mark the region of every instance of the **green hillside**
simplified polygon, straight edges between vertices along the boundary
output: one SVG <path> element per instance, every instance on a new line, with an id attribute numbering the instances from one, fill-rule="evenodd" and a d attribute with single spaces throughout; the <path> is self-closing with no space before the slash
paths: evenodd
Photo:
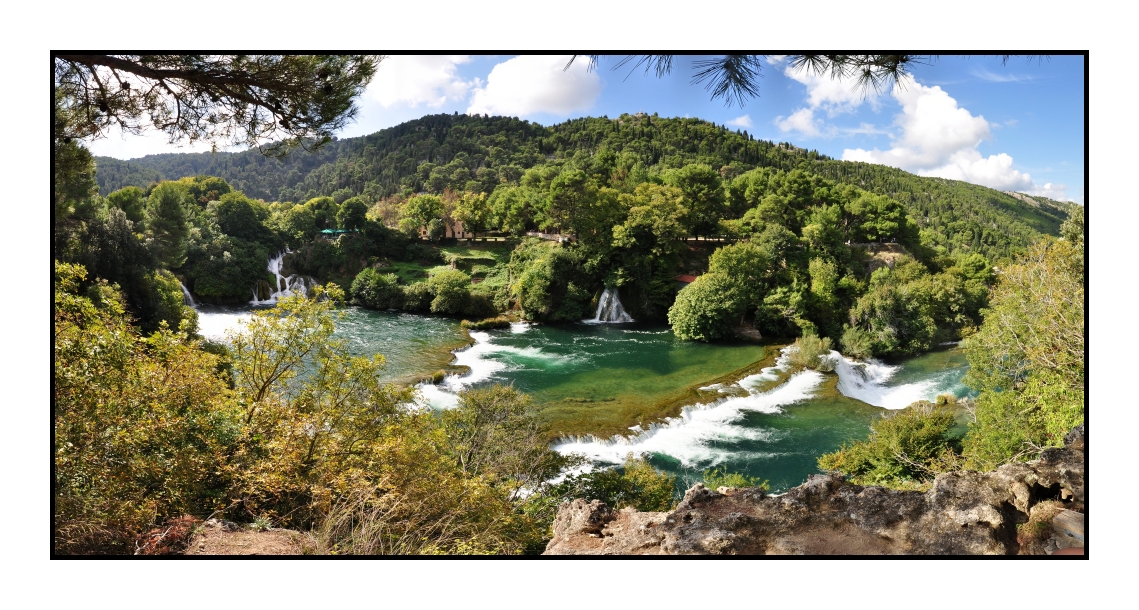
<path id="1" fill-rule="evenodd" d="M 315 154 L 295 153 L 283 160 L 266 157 L 254 150 L 237 153 L 162 154 L 126 161 L 98 156 L 98 182 L 102 195 L 130 185 L 144 187 L 158 181 L 197 175 L 218 175 L 249 196 L 270 201 L 301 201 L 328 195 L 340 202 L 357 195 L 374 201 L 394 194 L 451 190 L 492 193 L 498 185 L 516 183 L 524 171 L 540 164 L 593 166 L 596 172 L 642 179 L 692 163 L 710 164 L 727 180 L 756 167 L 801 168 L 842 184 L 848 184 L 901 201 L 922 232 L 923 242 L 945 247 L 949 253 L 979 252 L 994 260 L 1004 260 L 1027 247 L 1041 233 L 1057 235 L 1071 205 L 1042 198 L 1020 198 L 978 185 L 937 178 L 924 178 L 887 166 L 839 161 L 785 143 L 775 144 L 698 119 L 664 118 L 645 115 L 575 119 L 548 128 L 515 118 L 432 114 L 368 136 L 334 141 Z"/>

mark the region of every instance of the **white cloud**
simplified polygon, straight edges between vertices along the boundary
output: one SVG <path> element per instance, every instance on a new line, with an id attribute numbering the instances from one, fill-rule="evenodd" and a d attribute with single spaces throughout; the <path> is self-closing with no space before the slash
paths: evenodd
<path id="1" fill-rule="evenodd" d="M 1011 82 L 1017 83 L 1034 81 L 1037 77 L 1030 75 L 1019 75 L 1006 73 L 1002 74 L 995 73 L 983 68 L 980 68 L 972 71 L 973 76 L 985 81 L 998 83 Z"/>
<path id="2" fill-rule="evenodd" d="M 515 116 L 523 116 L 539 113 L 562 115 L 588 110 L 600 95 L 601 83 L 597 72 L 588 72 L 588 62 L 575 61 L 568 70 L 564 69 L 570 56 L 518 56 L 496 65 L 489 74 L 485 86 L 475 86 L 467 113 Z"/>
<path id="3" fill-rule="evenodd" d="M 796 131 L 805 136 L 816 136 L 821 135 L 819 127 L 822 123 L 822 119 L 814 119 L 813 110 L 809 108 L 803 108 L 798 110 L 788 117 L 778 116 L 774 121 L 777 127 L 784 132 Z"/>
<path id="4" fill-rule="evenodd" d="M 457 74 L 457 66 L 470 61 L 470 56 L 391 56 L 381 62 L 373 79 L 367 89 L 367 95 L 387 108 L 399 103 L 414 107 L 421 104 L 436 108 L 446 103 L 465 99 L 472 87 L 478 86 L 479 80 L 464 81 Z"/>
<path id="5" fill-rule="evenodd" d="M 783 71 L 786 76 L 806 86 L 807 90 L 806 107 L 798 109 L 789 118 L 777 117 L 774 122 L 783 132 L 796 131 L 804 137 L 846 135 L 866 135 L 884 133 L 865 122 L 855 129 L 846 128 L 842 129 L 824 123 L 822 119 L 815 116 L 815 111 L 824 111 L 828 117 L 854 112 L 866 101 L 875 109 L 879 108 L 876 96 L 869 95 L 851 78 L 834 79 L 829 76 L 787 66 Z"/>
<path id="6" fill-rule="evenodd" d="M 726 124 L 738 127 L 749 128 L 753 127 L 753 123 L 749 115 L 746 114 L 731 120 L 727 121 Z"/>
<path id="7" fill-rule="evenodd" d="M 926 87 L 910 79 L 895 86 L 892 95 L 902 106 L 902 113 L 894 119 L 901 134 L 893 139 L 891 150 L 846 149 L 841 157 L 845 160 L 862 161 L 893 166 L 925 176 L 933 176 L 966 181 L 1001 190 L 1028 191 L 1039 188 L 1032 183 L 1030 174 L 1014 169 L 1012 157 L 1004 153 L 985 157 L 976 149 L 981 142 L 991 138 L 991 124 L 981 116 L 974 116 L 939 87 Z"/>
<path id="8" fill-rule="evenodd" d="M 889 135 L 889 132 L 883 130 L 869 123 L 862 122 L 857 128 L 842 128 L 837 131 L 841 132 L 844 135 Z"/>
<path id="9" fill-rule="evenodd" d="M 1029 195 L 1034 195 L 1041 196 L 1060 201 L 1078 201 L 1066 193 L 1066 184 L 1060 184 L 1046 183 L 1041 186 L 1036 186 L 1024 192 Z"/>
<path id="10" fill-rule="evenodd" d="M 815 73 L 804 69 L 794 69 L 789 66 L 783 71 L 786 76 L 803 84 L 807 87 L 807 105 L 812 109 L 823 109 L 832 117 L 838 114 L 852 112 L 858 108 L 864 101 L 869 101 L 873 105 L 877 104 L 876 98 L 865 94 L 863 90 L 854 79 L 846 78 L 835 79 L 827 75 Z"/>
<path id="11" fill-rule="evenodd" d="M 169 144 L 169 135 L 151 128 L 139 135 L 125 134 L 112 128 L 106 137 L 85 141 L 84 144 L 93 155 L 111 157 L 124 160 L 138 158 L 153 154 L 210 152 L 211 143 L 200 141 L 191 144 L 184 142 L 180 145 Z M 227 147 L 219 143 L 218 150 L 224 152 L 238 152 L 245 147 Z"/>
<path id="12" fill-rule="evenodd" d="M 787 55 L 769 55 L 764 58 L 766 62 L 771 65 L 778 65 L 786 59 Z"/>

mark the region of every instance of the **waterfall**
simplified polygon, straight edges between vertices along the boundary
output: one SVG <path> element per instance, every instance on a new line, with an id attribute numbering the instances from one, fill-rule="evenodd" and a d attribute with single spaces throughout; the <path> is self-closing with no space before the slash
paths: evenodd
<path id="1" fill-rule="evenodd" d="M 830 357 L 835 366 L 834 371 L 839 378 L 837 389 L 843 395 L 876 406 L 888 409 L 902 409 L 919 400 L 933 400 L 939 392 L 944 390 L 943 385 L 945 380 L 938 376 L 910 383 L 887 385 L 897 372 L 901 369 L 900 365 L 887 365 L 875 359 L 870 359 L 864 362 L 849 359 L 832 350 Z"/>
<path id="2" fill-rule="evenodd" d="M 299 275 L 282 276 L 281 271 L 284 256 L 290 253 L 287 249 L 268 260 L 267 270 L 274 275 L 274 280 L 272 291 L 266 300 L 259 300 L 257 286 L 253 287 L 251 305 L 274 305 L 279 299 L 296 295 L 307 296 L 309 285 L 304 277 Z"/>
<path id="3" fill-rule="evenodd" d="M 591 323 L 627 323 L 635 321 L 625 312 L 620 301 L 616 287 L 606 287 L 599 300 L 595 316 L 592 320 L 584 320 L 584 322 Z"/>
<path id="4" fill-rule="evenodd" d="M 184 304 L 192 307 L 196 307 L 196 304 L 187 288 L 179 281 L 179 284 L 184 296 Z"/>

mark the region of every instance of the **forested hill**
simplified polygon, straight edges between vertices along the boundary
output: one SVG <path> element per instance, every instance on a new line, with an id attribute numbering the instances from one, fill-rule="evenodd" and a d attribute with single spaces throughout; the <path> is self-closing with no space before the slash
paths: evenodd
<path id="1" fill-rule="evenodd" d="M 1032 242 L 1039 233 L 1056 235 L 1071 205 L 1040 198 L 1020 198 L 995 190 L 958 181 L 921 177 L 887 166 L 839 161 L 785 143 L 775 144 L 698 119 L 664 118 L 639 114 L 610 119 L 606 117 L 576 119 L 548 127 L 513 118 L 458 115 L 430 115 L 363 137 L 334 141 L 316 153 L 295 152 L 282 161 L 267 157 L 254 150 L 237 153 L 195 153 L 154 155 L 126 162 L 106 157 L 97 157 L 99 190 L 104 195 L 128 185 L 143 187 L 160 180 L 197 175 L 217 175 L 248 195 L 268 201 L 303 201 L 328 194 L 339 202 L 357 194 L 375 200 L 402 192 L 441 192 L 446 189 L 491 192 L 498 184 L 516 182 L 524 170 L 539 164 L 592 156 L 591 164 L 617 173 L 650 175 L 667 168 L 702 162 L 719 169 L 726 179 L 756 167 L 803 168 L 833 180 L 894 197 L 904 203 L 928 241 L 940 245 L 966 244 L 994 259 L 1005 258 Z"/>

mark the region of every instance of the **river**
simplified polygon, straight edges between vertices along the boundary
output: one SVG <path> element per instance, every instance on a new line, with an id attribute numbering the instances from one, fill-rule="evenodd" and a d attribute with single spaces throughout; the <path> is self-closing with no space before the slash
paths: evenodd
<path id="1" fill-rule="evenodd" d="M 436 408 L 453 408 L 462 389 L 493 383 L 508 383 L 531 395 L 558 438 L 553 445 L 558 451 L 583 453 L 599 465 L 621 463 L 629 452 L 646 456 L 657 468 L 677 475 L 682 487 L 699 479 L 702 471 L 714 465 L 769 480 L 775 493 L 797 485 L 817 471 L 816 458 L 848 442 L 865 438 L 871 422 L 890 409 L 903 408 L 914 400 L 935 398 L 939 394 L 968 395 L 961 381 L 968 366 L 960 349 L 948 348 L 894 364 L 851 362 L 834 353 L 836 373 L 792 372 L 779 347 L 745 343 L 712 345 L 675 339 L 668 327 L 638 323 L 545 325 L 517 323 L 506 329 L 465 333 L 454 319 L 346 307 L 336 332 L 356 354 L 385 354 L 385 380 L 404 383 L 442 369 L 450 373 L 439 385 L 420 384 L 420 402 Z M 249 311 L 199 307 L 200 332 L 210 339 L 222 339 Z"/>

